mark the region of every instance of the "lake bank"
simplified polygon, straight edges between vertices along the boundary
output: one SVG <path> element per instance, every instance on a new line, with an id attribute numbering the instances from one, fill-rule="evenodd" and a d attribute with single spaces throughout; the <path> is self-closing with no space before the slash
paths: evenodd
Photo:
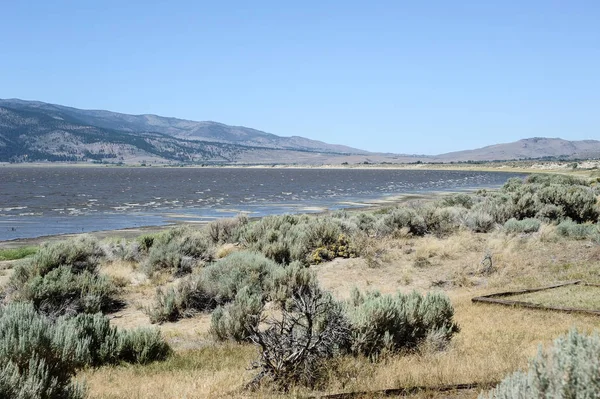
<path id="1" fill-rule="evenodd" d="M 392 203 L 407 195 L 424 195 L 500 187 L 509 177 L 521 177 L 525 174 L 503 172 L 378 169 L 294 169 L 260 168 L 44 168 L 26 167 L 22 168 L 0 168 L 0 179 L 3 189 L 0 193 L 0 241 L 64 234 L 83 233 L 102 230 L 115 230 L 186 223 L 201 223 L 242 213 L 255 217 L 291 213 L 314 213 L 350 208 L 363 208 L 380 204 Z"/>
<path id="2" fill-rule="evenodd" d="M 193 222 L 189 221 L 178 221 L 172 223 L 161 225 L 151 225 L 119 229 L 106 229 L 81 233 L 60 234 L 48 235 L 38 237 L 22 238 L 0 241 L 0 249 L 12 249 L 30 246 L 37 246 L 43 243 L 61 241 L 66 239 L 88 234 L 100 240 L 107 238 L 116 238 L 131 239 L 146 234 L 152 234 L 167 230 L 178 225 L 207 225 L 210 221 Z M 382 207 L 389 206 L 400 205 L 412 201 L 428 201 L 437 199 L 441 196 L 451 194 L 451 192 L 443 193 L 430 193 L 426 195 L 409 195 L 399 196 L 392 199 L 378 201 L 364 206 L 343 208 L 343 210 L 350 212 L 365 211 L 372 211 Z M 332 213 L 331 210 L 322 209 L 311 213 L 315 215 Z M 256 220 L 265 216 L 250 217 L 251 220 Z"/>
<path id="3" fill-rule="evenodd" d="M 388 170 L 392 169 L 403 170 L 481 171 L 490 172 L 539 173 L 584 173 L 589 170 L 600 169 L 600 160 L 589 159 L 591 160 L 565 161 L 510 161 L 447 163 L 380 163 L 330 164 L 237 164 L 211 165 L 169 165 L 159 164 L 155 165 L 137 164 L 124 164 L 126 165 L 87 163 L 80 162 L 74 163 L 44 162 L 22 163 L 0 163 L 0 168 L 37 167 L 66 168 L 168 168 L 209 169 L 213 168 L 226 169 L 230 168 L 237 169 L 325 169 Z M 576 168 L 572 168 L 574 164 L 578 164 Z"/>

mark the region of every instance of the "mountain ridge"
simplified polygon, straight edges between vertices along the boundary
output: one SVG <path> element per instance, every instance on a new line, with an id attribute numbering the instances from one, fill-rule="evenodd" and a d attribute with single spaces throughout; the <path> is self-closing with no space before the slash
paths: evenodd
<path id="1" fill-rule="evenodd" d="M 600 156 L 600 141 L 596 140 L 566 140 L 559 138 L 533 137 L 518 140 L 514 142 L 494 144 L 476 149 L 457 151 L 434 156 L 435 159 L 441 161 L 447 160 L 482 161 L 494 161 L 518 159 L 527 159 L 549 157 L 561 157 L 584 158 L 596 157 Z"/>
<path id="2" fill-rule="evenodd" d="M 16 99 L 0 99 L 0 106 L 10 107 L 20 109 L 37 109 L 41 111 L 67 113 L 86 124 L 103 128 L 140 133 L 163 133 L 181 139 L 207 141 L 279 149 L 318 151 L 345 154 L 366 154 L 369 152 L 341 145 L 332 144 L 297 136 L 285 137 L 242 126 L 234 126 L 212 121 L 197 121 L 161 116 L 154 114 L 144 114 L 134 115 L 102 110 L 87 110 L 66 106 L 41 102 Z"/>
<path id="3" fill-rule="evenodd" d="M 232 126 L 213 121 L 194 121 L 151 114 L 132 115 L 102 110 L 84 110 L 61 105 L 16 99 L 0 100 L 0 162 L 63 161 L 77 162 L 144 163 L 171 164 L 175 163 L 230 164 L 265 164 L 286 163 L 309 164 L 374 163 L 455 162 L 553 158 L 578 159 L 600 157 L 600 140 L 588 140 L 569 141 L 558 138 L 533 137 L 512 142 L 494 144 L 480 148 L 435 155 L 422 155 L 374 153 L 341 145 L 331 144 L 298 136 L 285 137 L 242 126 Z"/>

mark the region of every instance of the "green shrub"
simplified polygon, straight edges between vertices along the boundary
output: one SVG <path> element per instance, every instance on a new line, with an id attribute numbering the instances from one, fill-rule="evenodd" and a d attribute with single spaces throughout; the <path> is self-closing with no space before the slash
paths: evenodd
<path id="1" fill-rule="evenodd" d="M 146 312 L 150 319 L 151 323 L 161 323 L 171 321 L 175 321 L 183 317 L 183 316 L 187 310 L 184 304 L 184 297 L 173 286 L 165 290 L 158 288 L 155 297 L 153 305 L 146 309 Z"/>
<path id="2" fill-rule="evenodd" d="M 187 226 L 180 226 L 168 230 L 156 236 L 148 252 L 148 256 L 143 266 L 145 273 L 150 276 L 156 272 L 162 270 L 166 270 L 175 275 L 183 275 L 191 272 L 193 268 L 198 262 L 205 261 L 212 261 L 214 249 L 210 238 L 205 230 L 197 230 Z"/>
<path id="3" fill-rule="evenodd" d="M 530 233 L 537 232 L 541 226 L 541 222 L 538 220 L 533 218 L 529 218 L 521 220 L 513 219 L 508 220 L 503 227 L 506 233 L 514 234 L 519 233 Z"/>
<path id="4" fill-rule="evenodd" d="M 83 386 L 78 384 L 69 384 L 58 378 L 49 371 L 46 361 L 37 357 L 30 358 L 25 367 L 20 368 L 12 361 L 5 362 L 4 366 L 0 366 L 0 397 L 4 398 L 35 399 L 52 399 L 56 398 L 69 399 L 81 399 L 85 397 L 85 390 Z"/>
<path id="5" fill-rule="evenodd" d="M 163 359 L 170 353 L 170 349 L 161 336 L 158 330 L 145 330 L 119 331 L 116 327 L 111 327 L 107 318 L 100 314 L 82 314 L 71 318 L 61 317 L 53 321 L 37 312 L 31 303 L 14 303 L 0 308 L 0 398 L 64 398 L 71 399 L 84 397 L 83 388 L 72 383 L 72 378 L 78 368 L 122 362 L 144 363 Z"/>
<path id="6" fill-rule="evenodd" d="M 322 218 L 314 218 L 307 222 L 306 237 L 306 244 L 311 248 L 325 247 L 336 244 L 340 235 L 342 234 L 341 228 L 335 219 L 326 217 Z"/>
<path id="7" fill-rule="evenodd" d="M 465 208 L 455 206 L 442 208 L 429 205 L 427 205 L 418 209 L 419 214 L 423 217 L 426 225 L 426 231 L 430 234 L 434 234 L 439 237 L 447 236 L 455 231 L 460 227 L 462 219 L 467 212 Z"/>
<path id="8" fill-rule="evenodd" d="M 524 180 L 520 178 L 515 177 L 507 180 L 505 184 L 503 185 L 502 190 L 504 192 L 513 192 L 519 189 L 524 184 Z"/>
<path id="9" fill-rule="evenodd" d="M 59 347 L 66 348 L 68 352 L 72 353 L 71 361 L 79 368 L 86 366 L 99 366 L 105 364 L 112 364 L 117 363 L 120 359 L 120 333 L 115 327 L 111 327 L 108 318 L 100 314 L 81 314 L 74 317 L 62 317 L 58 319 L 53 327 L 55 330 L 54 341 Z"/>
<path id="10" fill-rule="evenodd" d="M 376 230 L 378 236 L 388 236 L 398 234 L 399 231 L 404 228 L 408 229 L 409 233 L 418 236 L 424 235 L 427 231 L 427 226 L 422 216 L 417 213 L 414 209 L 408 208 L 395 208 L 391 213 L 385 214 L 377 223 Z"/>
<path id="11" fill-rule="evenodd" d="M 350 220 L 357 228 L 360 231 L 368 235 L 371 235 L 375 233 L 377 218 L 373 213 L 360 212 L 352 216 Z"/>
<path id="12" fill-rule="evenodd" d="M 99 275 L 97 269 L 98 262 L 101 255 L 101 250 L 96 241 L 88 236 L 83 236 L 76 239 L 43 245 L 38 252 L 23 264 L 17 266 L 8 284 L 9 300 L 32 301 L 36 308 L 46 314 L 55 317 L 64 314 L 74 314 L 82 312 L 91 313 L 110 310 L 118 303 L 114 298 L 117 292 L 117 288 L 108 277 Z"/>
<path id="13" fill-rule="evenodd" d="M 111 326 L 108 318 L 101 314 L 81 314 L 74 317 L 61 317 L 54 323 L 55 335 L 55 345 L 64 348 L 63 353 L 70 353 L 70 359 L 75 363 L 76 367 L 97 366 L 122 362 L 145 364 L 154 361 L 164 360 L 172 351 L 158 329 L 140 328 L 128 330 L 121 330 Z"/>
<path id="14" fill-rule="evenodd" d="M 598 219 L 599 213 L 596 196 L 592 188 L 586 186 L 566 185 L 550 185 L 537 189 L 537 195 L 540 202 L 544 204 L 550 204 L 558 206 L 562 208 L 562 213 L 567 217 L 575 221 L 582 222 L 590 221 L 594 222 Z"/>
<path id="15" fill-rule="evenodd" d="M 317 263 L 337 257 L 352 257 L 357 255 L 357 250 L 352 238 L 361 231 L 347 213 L 339 212 L 334 215 L 317 217 L 305 215 L 297 216 L 292 215 L 274 216 L 266 217 L 256 222 L 243 226 L 238 233 L 239 242 L 248 249 L 259 252 L 276 262 L 285 265 L 295 261 L 299 261 L 306 265 L 313 263 Z"/>
<path id="16" fill-rule="evenodd" d="M 218 219 L 208 224 L 207 228 L 209 237 L 214 244 L 222 244 L 237 241 L 237 237 L 240 229 L 250 222 L 247 216 L 242 214 L 234 218 L 226 218 Z"/>
<path id="17" fill-rule="evenodd" d="M 528 184 L 551 185 L 553 184 L 570 186 L 569 185 L 589 186 L 588 181 L 576 176 L 571 175 L 553 174 L 531 174 L 524 180 Z"/>
<path id="18" fill-rule="evenodd" d="M 217 307 L 212 313 L 210 333 L 215 339 L 220 341 L 231 340 L 238 342 L 248 341 L 251 336 L 253 331 L 258 328 L 263 308 L 263 296 L 252 291 L 247 287 L 243 287 L 236 295 L 234 301 L 224 306 Z"/>
<path id="19" fill-rule="evenodd" d="M 102 242 L 101 246 L 105 256 L 111 261 L 120 260 L 130 262 L 137 262 L 141 259 L 143 252 L 140 245 L 140 242 L 136 240 L 130 241 L 123 239 L 110 239 Z"/>
<path id="20" fill-rule="evenodd" d="M 19 303 L 9 305 L 0 309 L 0 397 L 7 398 L 64 398 L 68 399 L 83 398 L 84 394 L 82 388 L 72 383 L 72 379 L 79 364 L 71 359 L 78 354 L 56 344 L 55 331 L 52 324 L 49 320 L 37 313 L 31 304 Z"/>
<path id="21" fill-rule="evenodd" d="M 586 224 L 579 224 L 570 220 L 566 220 L 557 225 L 557 232 L 560 236 L 567 237 L 575 239 L 586 239 L 592 237 L 596 232 L 598 226 Z"/>
<path id="22" fill-rule="evenodd" d="M 270 259 L 280 264 L 288 264 L 296 260 L 306 263 L 311 249 L 306 241 L 308 229 L 307 226 L 309 217 L 306 215 L 299 216 L 293 215 L 284 215 L 282 216 L 271 216 L 263 218 L 255 222 L 247 224 L 240 229 L 238 234 L 240 243 L 249 250 L 260 252 Z"/>
<path id="23" fill-rule="evenodd" d="M 63 314 L 94 313 L 113 309 L 116 304 L 114 297 L 118 290 L 112 282 L 109 277 L 96 274 L 86 270 L 76 275 L 69 266 L 62 266 L 42 276 L 37 275 L 25 283 L 14 295 L 12 299 L 23 301 L 31 301 L 37 309 L 48 315 L 58 316 Z"/>
<path id="24" fill-rule="evenodd" d="M 437 293 L 430 293 L 424 296 L 417 292 L 409 294 L 383 295 L 375 292 L 363 295 L 355 289 L 349 307 L 352 330 L 352 352 L 376 359 L 380 354 L 389 353 L 415 348 L 429 337 L 434 335 L 443 342 L 449 342 L 453 335 L 460 330 L 454 320 L 454 310 L 450 301 L 445 294 Z"/>
<path id="25" fill-rule="evenodd" d="M 252 292 L 261 293 L 268 288 L 274 271 L 282 267 L 277 264 L 260 253 L 244 251 L 240 251 L 232 254 L 211 264 L 203 270 L 203 274 L 208 282 L 214 287 L 219 296 L 229 301 L 235 297 L 238 291 L 244 287 L 248 287 Z"/>
<path id="26" fill-rule="evenodd" d="M 203 275 L 194 275 L 182 280 L 176 287 L 170 287 L 165 290 L 158 288 L 154 303 L 151 307 L 146 310 L 152 323 L 161 323 L 169 321 L 175 321 L 182 318 L 192 316 L 198 312 L 207 311 L 214 309 L 220 304 L 227 302 L 230 297 L 222 298 L 218 292 L 218 288 L 206 281 Z"/>
<path id="27" fill-rule="evenodd" d="M 502 192 L 509 197 L 512 207 L 510 216 L 503 220 L 496 218 L 496 222 L 503 223 L 510 218 L 522 219 L 535 217 L 547 222 L 560 221 L 566 217 L 578 222 L 596 221 L 600 213 L 594 188 L 586 181 L 576 177 L 559 175 L 531 175 L 524 181 L 511 179 L 504 185 Z"/>
<path id="28" fill-rule="evenodd" d="M 536 357 L 532 359 L 527 370 L 516 372 L 506 378 L 494 389 L 479 396 L 480 399 L 544 398 L 595 398 L 600 397 L 600 375 L 598 371 L 600 367 L 600 338 L 597 333 L 591 336 L 584 335 L 572 329 L 568 334 L 555 340 L 554 345 L 549 351 L 545 352 L 540 348 Z"/>
<path id="29" fill-rule="evenodd" d="M 153 245 L 155 239 L 157 235 L 155 234 L 146 234 L 144 235 L 138 236 L 136 240 L 138 244 L 141 251 L 145 253 L 149 253 L 148 252 Z"/>
<path id="30" fill-rule="evenodd" d="M 544 204 L 535 215 L 536 219 L 543 221 L 547 223 L 555 222 L 559 222 L 563 220 L 565 216 L 565 212 L 562 206 L 551 204 Z"/>
<path id="31" fill-rule="evenodd" d="M 290 301 L 295 295 L 299 295 L 304 292 L 310 290 L 317 280 L 315 274 L 299 262 L 295 262 L 284 268 L 277 268 L 272 275 L 268 290 L 266 296 L 280 308 L 289 308 L 291 305 Z"/>
<path id="32" fill-rule="evenodd" d="M 465 226 L 469 229 L 474 232 L 485 233 L 490 231 L 494 228 L 495 224 L 495 220 L 493 216 L 486 212 L 481 210 L 471 209 L 464 217 L 463 222 Z"/>
<path id="33" fill-rule="evenodd" d="M 462 207 L 468 209 L 470 209 L 474 204 L 473 196 L 468 194 L 462 193 L 456 193 L 458 194 L 453 194 L 446 197 L 442 199 L 441 203 L 443 207 Z"/>
<path id="34" fill-rule="evenodd" d="M 132 363 L 144 364 L 165 359 L 171 354 L 171 348 L 164 340 L 159 330 L 147 328 L 140 328 L 132 330 L 122 331 L 119 338 L 120 348 L 120 360 Z"/>
<path id="35" fill-rule="evenodd" d="M 516 206 L 513 202 L 513 199 L 510 195 L 502 193 L 490 193 L 485 195 L 485 197 L 479 198 L 479 202 L 474 205 L 473 210 L 477 210 L 491 215 L 493 219 L 496 223 L 503 224 L 508 220 L 516 217 Z"/>
<path id="36" fill-rule="evenodd" d="M 28 276 L 39 275 L 43 276 L 51 271 L 61 266 L 65 265 L 71 267 L 75 273 L 81 272 L 85 270 L 95 272 L 103 253 L 97 241 L 91 236 L 84 235 L 71 239 L 54 243 L 45 243 L 40 248 L 28 261 L 23 267 L 27 269 Z"/>
<path id="37" fill-rule="evenodd" d="M 513 198 L 513 216 L 518 219 L 530 218 L 534 217 L 540 210 L 543 205 L 539 200 L 539 196 L 534 187 L 525 184 L 522 189 L 515 192 Z"/>
<path id="38" fill-rule="evenodd" d="M 239 291 L 245 288 L 258 295 L 269 292 L 273 283 L 273 272 L 281 267 L 260 253 L 241 251 L 232 254 L 205 267 L 198 275 L 194 275 L 182 281 L 175 287 L 171 287 L 165 290 L 158 289 L 154 305 L 147 311 L 153 324 L 168 321 L 175 321 L 181 318 L 191 316 L 198 312 L 214 310 L 217 306 L 233 301 Z"/>

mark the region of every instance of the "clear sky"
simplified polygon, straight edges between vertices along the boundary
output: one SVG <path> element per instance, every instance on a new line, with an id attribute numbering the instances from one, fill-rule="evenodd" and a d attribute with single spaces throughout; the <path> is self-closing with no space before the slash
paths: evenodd
<path id="1" fill-rule="evenodd" d="M 284 136 L 298 135 L 375 151 L 434 154 L 537 136 L 600 140 L 600 1 L 536 0 L 474 1 L 349 1 L 236 1 L 34 0 L 30 1 L 3 1 L 0 7 L 0 98 L 22 98 L 92 109 L 103 109 L 134 114 L 149 113 L 195 120 L 210 120 L 251 127 Z"/>

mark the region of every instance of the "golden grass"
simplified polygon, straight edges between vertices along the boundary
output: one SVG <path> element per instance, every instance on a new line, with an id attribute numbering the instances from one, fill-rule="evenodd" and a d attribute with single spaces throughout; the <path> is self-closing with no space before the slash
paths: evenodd
<path id="1" fill-rule="evenodd" d="M 461 328 L 447 351 L 438 353 L 416 354 L 394 357 L 381 364 L 370 364 L 363 360 L 348 360 L 349 365 L 356 363 L 356 376 L 343 386 L 340 379 L 339 388 L 352 391 L 367 387 L 378 389 L 407 386 L 430 386 L 476 382 L 493 382 L 502 379 L 507 373 L 526 366 L 528 358 L 535 353 L 540 342 L 547 343 L 573 326 L 589 331 L 599 326 L 600 319 L 592 316 L 581 316 L 549 312 L 472 304 L 470 299 L 476 292 L 462 292 L 451 296 L 456 312 L 456 318 Z"/>
<path id="2" fill-rule="evenodd" d="M 523 294 L 516 295 L 505 297 L 506 299 L 511 300 L 527 302 L 547 306 L 557 306 L 593 310 L 600 310 L 600 287 L 579 285 L 570 285 L 546 290 Z"/>
<path id="3" fill-rule="evenodd" d="M 443 352 L 395 356 L 376 364 L 361 358 L 344 357 L 336 361 L 321 392 L 325 393 L 374 390 L 400 387 L 425 386 L 478 382 L 495 382 L 514 370 L 526 367 L 528 358 L 534 355 L 540 343 L 547 344 L 573 326 L 587 332 L 600 327 L 600 319 L 596 317 L 534 310 L 506 308 L 492 305 L 472 304 L 470 298 L 483 292 L 462 289 L 450 295 L 456 310 L 456 318 L 462 330 L 454 339 L 449 349 Z M 130 366 L 106 367 L 81 373 L 89 385 L 91 398 L 197 398 L 220 397 L 277 397 L 278 395 L 265 391 L 252 394 L 239 389 L 253 377 L 246 369 L 256 354 L 255 349 L 251 345 L 217 344 L 208 344 L 203 349 L 183 351 L 168 361 L 147 366 Z M 294 394 L 309 394 L 307 390 L 297 389 Z M 477 392 L 471 391 L 468 395 L 476 396 Z"/>
<path id="4" fill-rule="evenodd" d="M 219 247 L 215 252 L 215 258 L 217 259 L 221 259 L 233 253 L 241 250 L 240 246 L 237 244 L 233 244 L 227 243 L 229 244 L 224 244 Z"/>
<path id="5" fill-rule="evenodd" d="M 108 399 L 126 398 L 137 399 L 170 398 L 205 398 L 238 396 L 241 388 L 248 377 L 246 368 L 256 352 L 254 347 L 229 344 L 227 345 L 211 346 L 176 354 L 165 362 L 158 362 L 147 366 L 131 365 L 112 367 L 104 367 L 97 370 L 88 370 L 80 373 L 80 377 L 85 380 L 89 388 L 89 398 Z"/>

